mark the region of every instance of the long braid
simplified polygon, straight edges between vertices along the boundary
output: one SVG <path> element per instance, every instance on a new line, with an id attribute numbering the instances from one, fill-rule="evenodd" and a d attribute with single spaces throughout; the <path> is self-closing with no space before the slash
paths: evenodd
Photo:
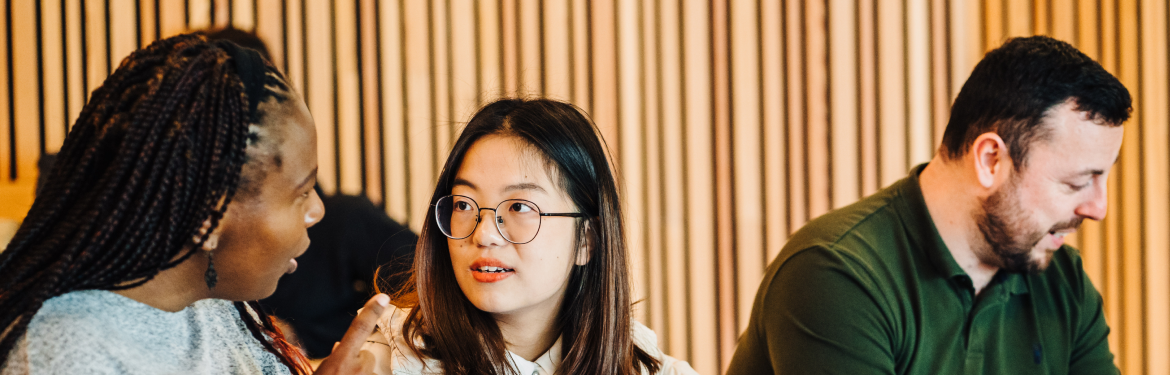
<path id="1" fill-rule="evenodd" d="M 189 247 L 205 219 L 209 219 L 213 233 L 243 181 L 240 174 L 247 159 L 248 122 L 252 117 L 244 86 L 227 52 L 199 36 L 187 35 L 163 39 L 129 55 L 106 81 L 95 90 L 65 141 L 45 185 L 7 249 L 0 253 L 0 364 L 5 363 L 37 311 L 49 299 L 71 291 L 91 289 L 124 289 L 139 286 L 196 253 L 206 234 Z M 288 346 L 265 313 L 241 318 L 254 336 L 295 373 L 305 373 L 304 357 Z"/>

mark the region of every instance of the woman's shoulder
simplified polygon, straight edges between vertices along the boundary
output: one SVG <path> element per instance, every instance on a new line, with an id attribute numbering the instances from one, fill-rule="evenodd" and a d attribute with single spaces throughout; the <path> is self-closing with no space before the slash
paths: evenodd
<path id="1" fill-rule="evenodd" d="M 127 331 L 119 327 L 117 317 L 123 313 L 116 294 L 106 291 L 86 290 L 67 293 L 46 300 L 33 316 L 24 335 L 11 353 L 5 367 L 6 372 L 20 367 L 29 372 L 42 369 L 57 373 L 77 372 L 100 373 L 104 368 L 113 372 L 117 365 L 121 347 L 110 343 L 124 341 Z"/>
<path id="2" fill-rule="evenodd" d="M 663 353 L 658 346 L 657 337 L 656 333 L 648 327 L 637 321 L 632 321 L 631 328 L 631 338 L 638 347 L 651 356 L 658 359 L 661 365 L 660 370 L 654 375 L 698 375 L 686 361 L 679 360 Z M 644 374 L 648 373 L 644 370 Z"/>
<path id="3" fill-rule="evenodd" d="M 391 305 L 377 321 L 377 329 L 366 342 L 362 349 L 373 354 L 375 361 L 375 373 L 381 375 L 393 374 L 398 375 L 417 375 L 442 374 L 441 362 L 433 359 L 420 357 L 408 344 L 403 332 L 403 327 L 410 312 L 411 308 L 403 308 Z M 416 348 L 423 348 L 422 340 L 415 338 Z"/>

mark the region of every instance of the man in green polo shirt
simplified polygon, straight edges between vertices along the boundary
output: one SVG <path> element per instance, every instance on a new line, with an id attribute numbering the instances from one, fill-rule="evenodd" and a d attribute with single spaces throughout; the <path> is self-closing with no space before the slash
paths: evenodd
<path id="1" fill-rule="evenodd" d="M 913 168 L 908 177 L 859 202 L 817 218 L 795 234 L 767 270 L 755 301 L 748 328 L 741 337 L 727 374 L 1116 374 L 1100 295 L 1085 274 L 1077 249 L 1063 245 L 1064 237 L 1076 229 L 1083 219 L 1101 220 L 1106 214 L 1106 180 L 1117 158 L 1132 102 L 1127 89 L 1101 66 L 1066 43 L 1045 37 L 1014 38 L 988 54 L 975 68 L 953 104 L 951 116 L 937 155 L 927 164 Z"/>

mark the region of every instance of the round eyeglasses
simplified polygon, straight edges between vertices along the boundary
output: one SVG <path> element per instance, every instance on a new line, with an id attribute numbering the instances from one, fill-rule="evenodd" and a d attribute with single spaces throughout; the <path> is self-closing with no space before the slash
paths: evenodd
<path id="1" fill-rule="evenodd" d="M 435 210 L 435 219 L 438 227 L 443 234 L 449 238 L 458 240 L 467 238 L 475 231 L 481 219 L 481 210 L 490 210 L 494 212 L 495 224 L 496 228 L 506 241 L 515 244 L 524 244 L 532 241 L 538 233 L 543 217 L 587 217 L 581 213 L 543 213 L 536 204 L 530 201 L 521 199 L 511 199 L 502 201 L 494 208 L 480 208 L 472 198 L 460 195 L 449 195 L 441 198 L 434 204 Z"/>

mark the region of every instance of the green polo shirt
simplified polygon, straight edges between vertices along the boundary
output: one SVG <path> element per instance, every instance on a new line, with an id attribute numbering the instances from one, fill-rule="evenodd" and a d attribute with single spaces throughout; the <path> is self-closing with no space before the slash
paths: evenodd
<path id="1" fill-rule="evenodd" d="M 976 297 L 971 279 L 955 262 L 934 226 L 921 193 L 918 175 L 926 165 L 920 165 L 906 178 L 862 201 L 819 217 L 794 234 L 775 261 L 768 267 L 754 303 L 748 327 L 740 339 L 728 375 L 810 374 L 1117 374 L 1107 340 L 1109 329 L 1103 316 L 1102 299 L 1084 272 L 1078 251 L 1066 245 L 1055 252 L 1047 271 L 1037 275 L 1002 272 Z"/>

